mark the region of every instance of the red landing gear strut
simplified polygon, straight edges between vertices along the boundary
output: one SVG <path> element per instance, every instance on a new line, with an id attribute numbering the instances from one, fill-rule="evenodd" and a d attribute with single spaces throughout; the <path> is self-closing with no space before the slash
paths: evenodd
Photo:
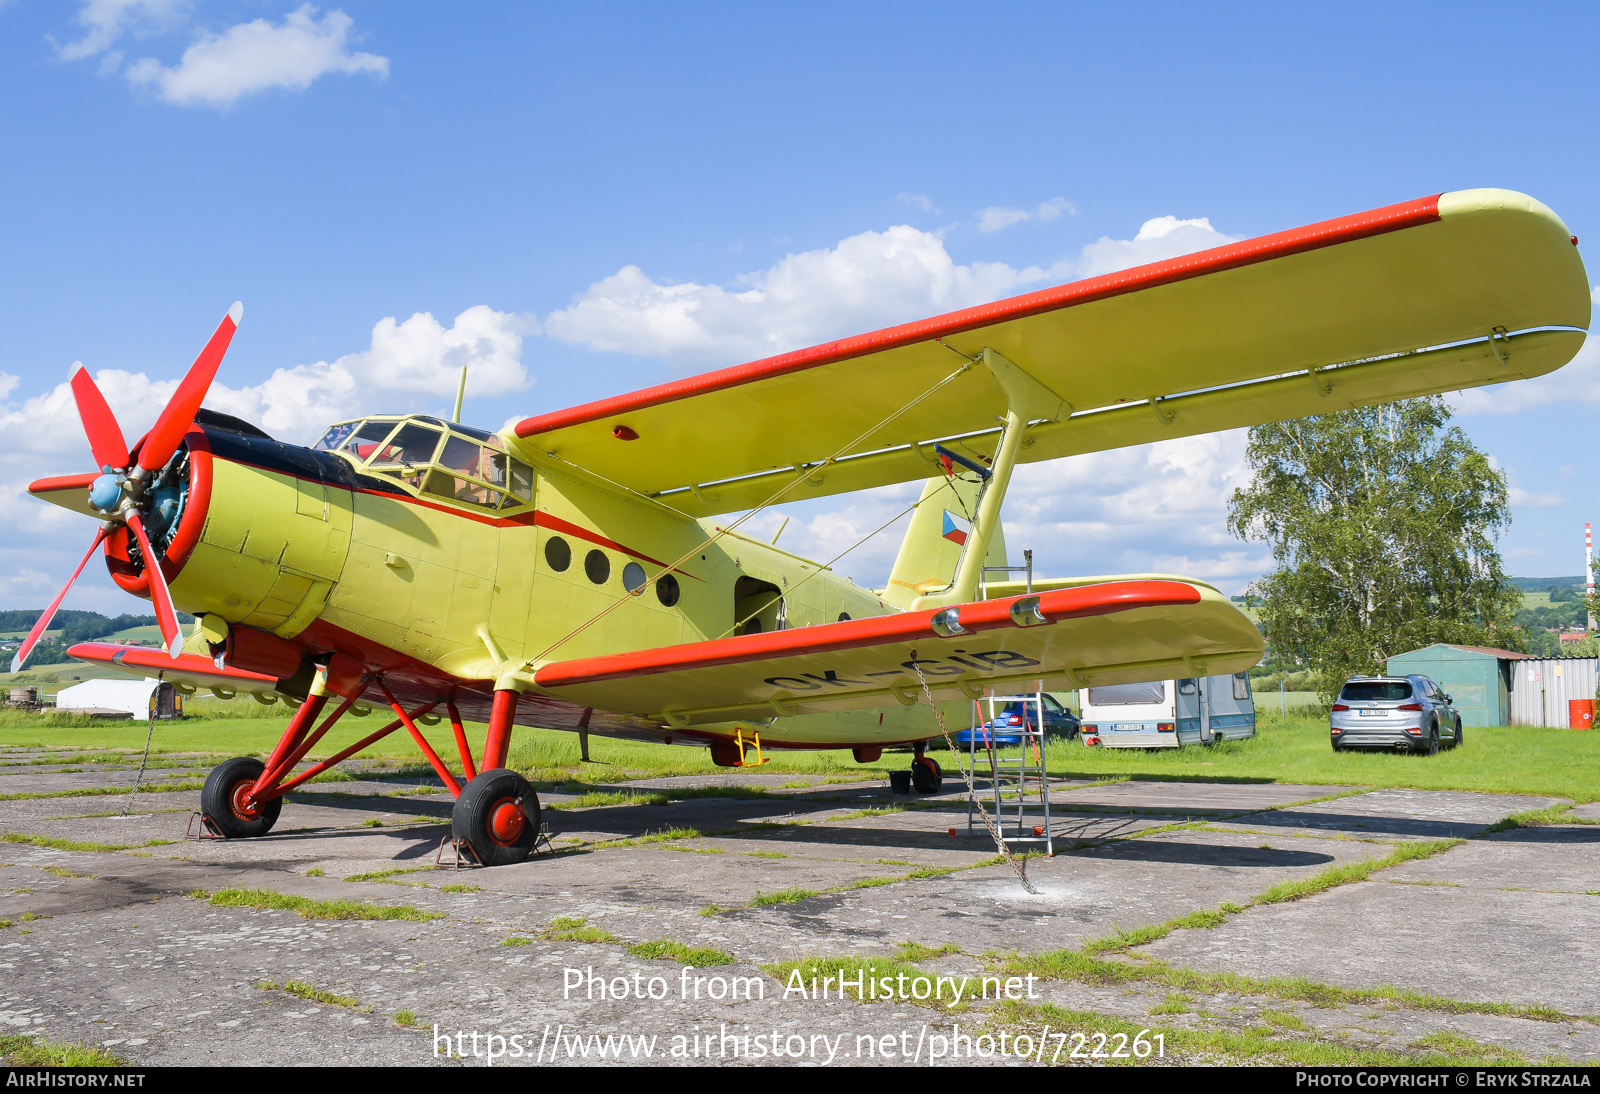
<path id="1" fill-rule="evenodd" d="M 408 713 L 381 679 L 375 682 L 396 715 L 385 727 L 292 777 L 293 770 L 355 702 L 370 682 L 353 663 L 335 655 L 328 666 L 320 666 L 307 699 L 300 705 L 265 763 L 253 757 L 235 757 L 212 770 L 202 790 L 201 811 L 212 830 L 233 839 L 267 835 L 279 817 L 283 795 L 403 727 L 456 800 L 452 815 L 452 834 L 458 846 L 467 845 L 472 859 L 488 866 L 521 862 L 531 854 L 540 830 L 540 806 L 532 785 L 518 773 L 504 769 L 519 695 L 512 690 L 496 690 L 480 772 L 475 765 L 454 700 L 445 701 L 462 766 L 462 779 L 456 779 L 415 723 L 433 710 L 439 701 L 427 702 Z M 313 732 L 311 728 L 333 697 L 342 697 L 340 704 Z"/>

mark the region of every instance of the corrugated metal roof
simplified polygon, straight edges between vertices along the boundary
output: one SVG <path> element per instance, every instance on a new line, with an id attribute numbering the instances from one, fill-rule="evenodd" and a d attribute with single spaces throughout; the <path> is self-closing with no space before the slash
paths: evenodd
<path id="1" fill-rule="evenodd" d="M 1416 654 L 1425 652 L 1430 649 L 1445 648 L 1504 659 L 1514 660 L 1531 659 L 1534 655 L 1496 648 L 1467 646 L 1448 643 L 1436 643 L 1427 647 L 1423 647 L 1403 654 L 1396 655 L 1396 657 L 1406 657 Z"/>

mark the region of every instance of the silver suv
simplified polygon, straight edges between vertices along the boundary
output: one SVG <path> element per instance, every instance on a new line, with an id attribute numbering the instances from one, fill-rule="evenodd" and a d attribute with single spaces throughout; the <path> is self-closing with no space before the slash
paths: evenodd
<path id="1" fill-rule="evenodd" d="M 1460 713 L 1451 705 L 1452 700 L 1427 676 L 1416 675 L 1403 677 L 1379 676 L 1353 676 L 1346 682 L 1330 712 L 1331 747 L 1336 751 L 1353 748 L 1385 748 L 1436 754 L 1443 740 L 1452 749 L 1463 741 Z"/>

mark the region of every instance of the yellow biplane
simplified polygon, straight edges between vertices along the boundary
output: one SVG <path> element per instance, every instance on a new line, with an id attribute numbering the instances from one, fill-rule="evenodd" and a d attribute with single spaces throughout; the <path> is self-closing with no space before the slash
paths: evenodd
<path id="1" fill-rule="evenodd" d="M 267 761 L 240 756 L 213 770 L 201 795 L 208 824 L 231 838 L 266 834 L 287 790 L 404 727 L 455 796 L 453 835 L 486 865 L 520 861 L 529 855 L 541 820 L 534 788 L 504 764 L 514 724 L 708 747 L 719 765 L 755 763 L 762 748 L 849 748 L 869 762 L 887 745 L 911 745 L 918 788 L 937 787 L 938 765 L 924 753 L 937 705 L 1050 681 L 1067 687 L 1243 671 L 1263 652 L 1257 628 L 1208 584 L 1163 574 L 984 583 L 984 566 L 1005 563 L 999 513 L 1015 465 L 1545 374 L 1571 360 L 1586 336 L 1591 298 L 1576 239 L 1550 209 L 1521 193 L 1475 189 L 1430 197 L 926 319 L 527 419 L 494 434 L 428 415 L 373 416 L 334 425 L 311 449 L 277 442 L 247 423 L 200 407 L 242 313 L 234 305 L 151 430 L 130 448 L 90 375 L 80 369 L 71 380 L 98 472 L 32 483 L 34 495 L 102 521 L 78 574 L 98 549 L 120 587 L 154 602 L 166 649 L 85 642 L 72 655 L 226 696 L 247 692 L 294 710 Z M 874 591 L 741 532 L 727 514 L 915 479 L 927 481 L 887 586 Z M 383 706 L 395 719 L 303 772 L 295 769 L 341 717 Z M 448 715 L 459 751 L 459 778 L 416 728 Z M 70 579 L 16 655 L 18 669 L 71 585 Z M 462 720 L 487 721 L 487 738 L 475 760 Z M 174 610 L 197 617 L 186 638 Z"/>

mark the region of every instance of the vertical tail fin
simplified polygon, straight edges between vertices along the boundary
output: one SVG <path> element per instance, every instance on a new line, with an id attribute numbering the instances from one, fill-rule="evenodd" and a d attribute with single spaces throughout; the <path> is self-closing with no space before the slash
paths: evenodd
<path id="1" fill-rule="evenodd" d="M 908 608 L 917 597 L 947 587 L 954 578 L 972 521 L 981 484 L 975 475 L 958 475 L 948 478 L 941 475 L 928 480 L 901 545 L 882 599 L 902 609 Z M 1006 551 L 1002 529 L 996 527 L 984 565 L 1006 565 Z"/>

